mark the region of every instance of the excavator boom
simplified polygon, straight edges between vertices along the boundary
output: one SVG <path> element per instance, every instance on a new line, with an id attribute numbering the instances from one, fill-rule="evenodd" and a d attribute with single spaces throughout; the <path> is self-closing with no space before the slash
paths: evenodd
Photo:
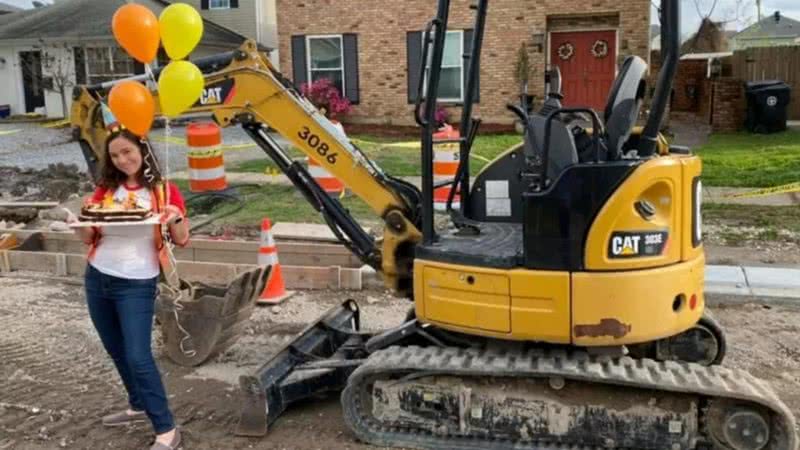
<path id="1" fill-rule="evenodd" d="M 321 212 L 331 227 L 362 261 L 383 273 L 386 285 L 411 298 L 412 248 L 420 239 L 419 191 L 413 186 L 389 176 L 370 160 L 284 78 L 280 75 L 252 41 L 246 41 L 238 50 L 196 61 L 205 75 L 205 88 L 201 99 L 187 112 L 196 113 L 209 113 L 221 127 L 241 125 L 259 146 L 269 155 L 313 205 Z M 381 246 L 358 225 L 337 200 L 327 196 L 302 165 L 292 161 L 267 131 L 273 130 L 290 141 L 293 146 L 316 161 L 366 203 L 386 224 Z M 81 143 L 88 160 L 99 160 L 106 136 L 99 115 L 100 100 L 118 80 L 95 86 L 77 87 L 73 95 L 72 118 L 74 133 Z M 147 81 L 147 74 L 132 78 Z"/>

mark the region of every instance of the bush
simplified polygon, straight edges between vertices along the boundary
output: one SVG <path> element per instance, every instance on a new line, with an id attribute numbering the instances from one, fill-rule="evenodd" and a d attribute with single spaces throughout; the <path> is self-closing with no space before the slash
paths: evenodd
<path id="1" fill-rule="evenodd" d="M 440 128 L 447 124 L 450 118 L 449 113 L 443 106 L 437 105 L 434 115 L 434 119 L 437 125 L 437 128 Z"/>
<path id="2" fill-rule="evenodd" d="M 346 98 L 342 97 L 338 89 L 333 85 L 329 79 L 323 78 L 311 83 L 305 83 L 301 85 L 301 92 L 304 96 L 330 119 L 343 116 L 349 113 L 351 109 L 350 101 Z"/>

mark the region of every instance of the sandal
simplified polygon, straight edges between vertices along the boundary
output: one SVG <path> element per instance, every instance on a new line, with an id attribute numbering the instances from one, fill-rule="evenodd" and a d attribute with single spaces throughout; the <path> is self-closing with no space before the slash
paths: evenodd
<path id="1" fill-rule="evenodd" d="M 125 411 L 114 413 L 103 417 L 102 420 L 103 425 L 110 427 L 126 425 L 137 422 L 146 421 L 148 417 L 144 411 L 136 411 L 132 414 L 129 414 L 126 409 Z"/>
<path id="2" fill-rule="evenodd" d="M 165 444 L 155 441 L 149 450 L 176 450 L 181 443 L 181 435 L 179 429 L 175 427 L 175 433 L 172 439 L 169 444 Z"/>

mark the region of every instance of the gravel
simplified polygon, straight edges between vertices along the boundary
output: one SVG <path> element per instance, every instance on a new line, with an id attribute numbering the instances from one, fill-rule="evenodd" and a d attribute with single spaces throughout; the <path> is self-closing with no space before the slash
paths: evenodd
<path id="1" fill-rule="evenodd" d="M 0 166 L 14 166 L 23 168 L 44 169 L 50 164 L 61 163 L 77 165 L 81 171 L 86 172 L 86 164 L 79 144 L 71 139 L 71 128 L 55 129 L 45 128 L 35 123 L 21 123 L 9 124 L 0 124 Z M 169 152 L 168 174 L 187 169 L 187 145 L 172 142 L 176 139 L 185 140 L 185 127 L 175 127 L 171 129 L 172 139 L 167 146 L 165 129 L 153 129 L 149 135 L 163 169 L 166 165 L 165 152 Z M 222 129 L 222 142 L 224 146 L 234 146 L 246 144 L 250 147 L 224 150 L 224 157 L 227 165 L 233 162 L 267 158 L 264 153 L 240 127 Z M 286 145 L 286 141 L 277 137 L 282 145 Z"/>

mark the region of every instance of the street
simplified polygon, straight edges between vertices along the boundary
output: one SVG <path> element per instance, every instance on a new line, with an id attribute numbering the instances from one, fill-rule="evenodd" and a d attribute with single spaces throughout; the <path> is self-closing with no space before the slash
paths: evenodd
<path id="1" fill-rule="evenodd" d="M 152 436 L 149 423 L 119 428 L 103 428 L 99 421 L 102 415 L 125 407 L 123 388 L 88 319 L 80 280 L 44 278 L 31 272 L 0 277 L 0 362 L 0 449 L 92 449 L 96 448 L 141 449 L 148 446 Z M 175 415 L 184 432 L 184 447 L 194 449 L 375 449 L 356 441 L 343 424 L 337 395 L 292 406 L 263 438 L 243 438 L 232 435 L 238 419 L 238 376 L 253 371 L 306 324 L 345 298 L 354 298 L 362 307 L 362 323 L 374 330 L 401 322 L 409 303 L 375 291 L 345 292 L 307 291 L 298 294 L 276 308 L 257 308 L 244 335 L 233 347 L 212 361 L 194 370 L 176 366 L 161 355 L 157 333 L 153 343 Z M 714 308 L 714 313 L 728 333 L 728 357 L 724 364 L 743 368 L 768 381 L 793 412 L 800 412 L 800 307 L 747 304 Z"/>

